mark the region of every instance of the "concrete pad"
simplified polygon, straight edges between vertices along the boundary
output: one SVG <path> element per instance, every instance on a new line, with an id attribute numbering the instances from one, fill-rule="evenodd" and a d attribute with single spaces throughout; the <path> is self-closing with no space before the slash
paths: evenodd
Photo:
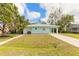
<path id="1" fill-rule="evenodd" d="M 79 47 L 79 39 L 74 38 L 66 36 L 59 34 L 53 34 L 51 33 L 50 35 L 57 38 L 58 39 L 66 42 L 76 47 Z"/>

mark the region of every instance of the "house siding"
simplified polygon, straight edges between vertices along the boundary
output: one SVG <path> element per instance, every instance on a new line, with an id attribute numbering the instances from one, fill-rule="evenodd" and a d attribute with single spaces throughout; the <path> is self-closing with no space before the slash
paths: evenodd
<path id="1" fill-rule="evenodd" d="M 51 29 L 47 27 L 46 28 L 42 27 L 33 27 L 30 29 L 28 28 L 30 32 L 31 30 L 31 33 L 35 34 L 39 34 L 37 33 L 42 34 L 43 32 L 43 34 L 47 33 L 51 33 L 50 32 Z"/>
<path id="2" fill-rule="evenodd" d="M 32 34 L 43 34 L 50 33 L 58 33 L 58 28 L 59 26 L 54 25 L 42 24 L 35 24 L 33 25 L 28 25 L 28 27 L 23 30 L 23 32 L 24 34 L 30 31 Z M 56 32 L 55 31 L 54 29 L 53 31 L 54 27 L 56 30 Z"/>
<path id="3" fill-rule="evenodd" d="M 72 24 L 68 27 L 68 31 L 73 32 L 79 33 L 79 24 Z"/>

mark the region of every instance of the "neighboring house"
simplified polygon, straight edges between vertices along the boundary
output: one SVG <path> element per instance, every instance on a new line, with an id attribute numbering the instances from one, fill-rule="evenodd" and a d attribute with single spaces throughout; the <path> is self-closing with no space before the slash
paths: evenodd
<path id="1" fill-rule="evenodd" d="M 28 25 L 27 28 L 26 27 L 23 31 L 24 34 L 29 32 L 33 34 L 40 34 L 53 33 L 58 33 L 58 27 L 60 26 L 46 24 L 30 24 L 32 25 Z"/>
<path id="2" fill-rule="evenodd" d="M 68 28 L 66 29 L 70 32 L 79 33 L 79 24 L 70 24 Z"/>

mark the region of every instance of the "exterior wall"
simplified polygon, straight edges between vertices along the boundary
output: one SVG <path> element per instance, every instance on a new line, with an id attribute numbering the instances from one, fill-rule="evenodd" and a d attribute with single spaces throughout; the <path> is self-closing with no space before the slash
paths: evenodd
<path id="1" fill-rule="evenodd" d="M 31 31 L 31 33 L 36 34 L 41 34 L 50 33 L 51 32 L 51 28 L 47 27 L 29 27 L 28 30 L 26 29 L 25 28 L 24 33 L 28 33 L 26 32 L 28 31 Z"/>
<path id="2" fill-rule="evenodd" d="M 72 24 L 68 27 L 68 31 L 72 32 L 79 33 L 79 24 Z"/>
<path id="3" fill-rule="evenodd" d="M 70 28 L 69 31 L 72 32 L 79 33 L 79 28 Z"/>
<path id="4" fill-rule="evenodd" d="M 49 33 L 50 31 L 50 29 L 48 28 L 38 27 L 37 30 L 33 27 L 32 29 L 32 33 L 41 33 L 39 34 L 44 33 Z"/>

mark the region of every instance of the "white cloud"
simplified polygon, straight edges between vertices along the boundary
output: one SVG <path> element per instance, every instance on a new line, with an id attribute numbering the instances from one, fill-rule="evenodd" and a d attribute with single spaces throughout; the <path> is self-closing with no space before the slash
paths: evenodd
<path id="1" fill-rule="evenodd" d="M 62 4 L 60 5 L 63 9 L 64 12 L 62 13 L 74 15 L 75 16 L 75 20 L 74 23 L 79 23 L 79 4 L 77 3 L 78 4 L 74 3 L 70 3 L 68 4 L 67 2 L 66 4 Z"/>
<path id="2" fill-rule="evenodd" d="M 14 3 L 18 9 L 18 10 L 21 16 L 22 15 L 24 14 L 24 4 L 22 3 Z"/>
<path id="3" fill-rule="evenodd" d="M 28 18 L 30 20 L 32 20 L 34 18 L 39 18 L 40 17 L 40 13 L 35 11 L 28 11 L 30 10 L 26 7 L 28 6 L 23 3 L 15 3 L 16 7 L 17 5 L 18 10 L 21 15 L 26 14 L 28 15 L 25 15 L 27 19 Z"/>
<path id="4" fill-rule="evenodd" d="M 79 21 L 79 4 L 71 3 L 64 3 L 66 4 L 62 3 L 57 4 L 59 3 L 41 3 L 40 5 L 41 7 L 46 9 L 47 13 L 46 11 L 46 17 L 41 19 L 43 21 L 47 22 L 48 17 L 52 7 L 54 7 L 54 9 L 58 7 L 61 7 L 63 11 L 64 14 L 71 14 L 75 15 L 76 19 L 75 17 L 75 23 L 78 23 Z M 25 14 L 23 13 L 27 13 L 26 19 L 27 18 L 29 18 L 29 20 L 33 20 L 31 19 L 36 18 L 40 17 L 40 13 L 35 11 L 28 11 L 30 10 L 26 7 L 28 6 L 23 3 L 15 3 L 15 4 L 17 7 L 20 14 L 21 15 Z"/>
<path id="5" fill-rule="evenodd" d="M 43 3 L 39 5 L 41 6 L 41 7 L 46 9 L 47 10 L 46 15 L 46 17 L 40 20 L 45 20 L 45 22 L 48 18 L 48 16 L 50 12 L 52 7 L 56 7 L 54 8 L 59 7 L 61 7 L 64 14 L 70 14 L 75 16 L 76 18 L 75 19 L 75 23 L 78 23 L 79 21 L 79 4 L 73 3 L 64 3 L 66 4 L 62 3 L 57 4 L 59 3 L 55 4 L 57 3 Z"/>
<path id="6" fill-rule="evenodd" d="M 73 3 L 66 3 L 64 4 L 60 4 L 60 5 L 62 8 L 64 12 L 65 13 L 69 13 L 67 14 L 71 13 L 70 14 L 73 13 L 74 13 L 79 10 L 79 4 Z"/>
<path id="7" fill-rule="evenodd" d="M 27 18 L 31 21 L 31 20 L 35 18 L 39 18 L 40 17 L 40 13 L 35 11 L 29 11 L 29 8 L 28 10 L 27 5 L 25 9 L 25 14 L 27 14 L 26 17 Z"/>
<path id="8" fill-rule="evenodd" d="M 39 18 L 40 17 L 40 13 L 38 12 L 32 11 L 31 10 L 30 15 L 32 19 L 35 18 Z"/>
<path id="9" fill-rule="evenodd" d="M 47 18 L 48 19 L 46 16 L 45 18 L 41 18 L 41 21 L 47 22 Z"/>
<path id="10" fill-rule="evenodd" d="M 59 4 L 54 3 L 56 4 L 52 3 L 41 3 L 40 5 L 41 7 L 46 9 L 46 17 L 41 19 L 43 21 L 47 22 L 48 17 L 51 12 L 51 9 L 53 12 L 58 6 L 59 8 Z M 55 8 L 55 6 L 56 6 L 56 7 Z M 53 7 L 53 10 L 52 9 Z"/>
<path id="11" fill-rule="evenodd" d="M 39 18 L 40 17 L 40 13 L 35 11 L 29 11 L 29 8 L 28 10 L 27 5 L 24 5 L 25 10 L 24 11 L 25 14 L 28 14 L 24 16 L 27 16 L 25 17 L 29 19 L 29 21 L 30 21 L 35 18 Z"/>

